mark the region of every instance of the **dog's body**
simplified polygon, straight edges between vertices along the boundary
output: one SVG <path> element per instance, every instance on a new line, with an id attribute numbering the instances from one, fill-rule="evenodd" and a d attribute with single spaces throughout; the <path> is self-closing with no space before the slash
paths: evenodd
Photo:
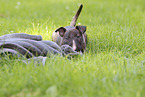
<path id="1" fill-rule="evenodd" d="M 73 48 L 74 50 L 80 52 L 78 51 L 84 52 L 86 48 L 87 37 L 85 31 L 86 33 L 86 26 L 75 26 L 76 24 L 77 19 L 81 11 L 83 6 L 81 4 L 80 7 L 78 10 L 71 23 L 70 26 L 62 27 L 59 28 L 54 31 L 52 35 L 52 40 L 56 42 L 57 44 L 61 46 L 62 45 L 67 44 Z"/>

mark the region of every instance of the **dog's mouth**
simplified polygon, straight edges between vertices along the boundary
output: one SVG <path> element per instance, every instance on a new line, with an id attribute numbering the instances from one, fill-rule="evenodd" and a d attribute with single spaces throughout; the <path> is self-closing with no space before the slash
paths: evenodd
<path id="1" fill-rule="evenodd" d="M 72 48 L 71 49 L 79 53 L 81 53 L 82 56 L 83 51 L 81 46 L 79 45 L 73 40 L 72 43 L 62 43 L 62 45 L 68 45 Z"/>
<path id="2" fill-rule="evenodd" d="M 82 55 L 82 53 L 77 51 L 73 50 L 71 46 L 67 45 L 62 45 L 61 48 L 63 52 L 67 55 L 69 55 L 69 54 L 73 56 L 76 55 Z"/>

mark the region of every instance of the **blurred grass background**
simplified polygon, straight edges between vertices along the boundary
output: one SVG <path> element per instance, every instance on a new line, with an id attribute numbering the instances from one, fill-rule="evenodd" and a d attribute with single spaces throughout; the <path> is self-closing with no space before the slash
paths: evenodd
<path id="1" fill-rule="evenodd" d="M 78 20 L 77 24 L 79 24 L 87 26 L 88 43 L 86 52 L 83 56 L 79 56 L 71 60 L 68 60 L 59 56 L 53 56 L 47 59 L 45 67 L 40 64 L 33 64 L 33 63 L 26 65 L 23 63 L 15 60 L 11 60 L 7 57 L 0 60 L 0 96 L 9 97 L 67 97 L 94 97 L 98 96 L 105 97 L 143 97 L 145 94 L 144 90 L 145 88 L 145 66 L 145 10 L 145 0 L 75 0 L 33 0 L 0 0 L 0 35 L 11 33 L 24 33 L 38 35 L 42 35 L 44 40 L 51 40 L 51 35 L 53 31 L 57 28 L 61 26 L 68 26 L 80 5 L 81 4 L 85 5 Z"/>

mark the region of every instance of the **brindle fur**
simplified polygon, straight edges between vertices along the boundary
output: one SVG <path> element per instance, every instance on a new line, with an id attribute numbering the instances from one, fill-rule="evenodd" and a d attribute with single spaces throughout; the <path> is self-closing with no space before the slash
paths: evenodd
<path id="1" fill-rule="evenodd" d="M 61 27 L 59 28 L 54 31 L 52 35 L 52 40 L 56 42 L 57 44 L 61 46 L 62 45 L 67 44 L 73 48 L 76 48 L 73 50 L 78 51 L 84 52 L 86 48 L 87 37 L 85 31 L 86 33 L 86 26 L 75 26 L 76 24 L 77 18 L 78 18 L 81 11 L 83 7 L 83 5 L 80 5 L 80 7 L 74 17 L 70 25 L 71 26 Z M 73 47 L 74 46 L 76 47 Z"/>

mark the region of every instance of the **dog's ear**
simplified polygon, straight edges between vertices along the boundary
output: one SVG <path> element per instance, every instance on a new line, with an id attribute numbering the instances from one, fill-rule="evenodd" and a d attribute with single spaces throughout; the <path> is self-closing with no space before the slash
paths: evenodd
<path id="1" fill-rule="evenodd" d="M 65 32 L 66 32 L 66 29 L 63 27 L 61 27 L 55 30 L 56 33 L 58 31 L 60 36 L 63 37 Z"/>
<path id="2" fill-rule="evenodd" d="M 76 26 L 76 30 L 77 28 L 83 35 L 86 31 L 86 26 Z"/>

